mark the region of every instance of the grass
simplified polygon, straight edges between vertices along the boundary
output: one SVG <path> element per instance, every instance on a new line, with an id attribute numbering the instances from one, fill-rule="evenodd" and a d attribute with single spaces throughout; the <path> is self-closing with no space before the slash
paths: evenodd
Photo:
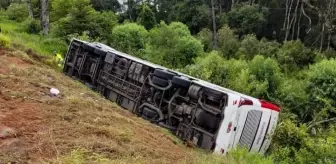
<path id="1" fill-rule="evenodd" d="M 2 30 L 2 34 L 8 37 L 11 41 L 13 47 L 22 49 L 23 50 L 30 48 L 31 49 L 37 53 L 41 55 L 51 55 L 55 51 L 62 53 L 65 53 L 67 49 L 67 45 L 64 41 L 59 38 L 51 36 L 46 36 L 35 34 L 29 34 L 25 32 L 24 32 L 22 23 L 18 23 L 14 21 L 7 20 L 3 20 L 0 22 L 0 26 Z"/>

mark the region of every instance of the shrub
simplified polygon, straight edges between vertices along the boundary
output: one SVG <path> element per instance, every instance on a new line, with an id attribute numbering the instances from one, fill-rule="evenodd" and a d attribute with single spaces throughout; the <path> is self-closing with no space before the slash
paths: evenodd
<path id="1" fill-rule="evenodd" d="M 30 34 L 38 34 L 41 30 L 40 22 L 37 20 L 30 17 L 29 17 L 23 22 L 24 30 L 24 31 Z"/>
<path id="2" fill-rule="evenodd" d="M 211 51 L 212 47 L 212 34 L 211 30 L 207 28 L 203 28 L 197 35 L 197 39 L 201 41 L 204 46 L 204 50 L 207 52 Z"/>
<path id="3" fill-rule="evenodd" d="M 336 106 L 336 69 L 336 60 L 332 59 L 330 60 L 324 60 L 311 66 L 308 72 L 308 76 L 307 80 L 309 85 L 306 87 L 306 91 L 309 95 L 310 101 L 309 100 L 310 110 L 304 112 L 311 119 L 316 119 L 319 117 L 318 119 L 325 119 L 333 117 L 336 110 L 332 108 Z"/>
<path id="4" fill-rule="evenodd" d="M 27 4 L 22 3 L 18 4 L 20 3 L 13 3 L 8 7 L 7 11 L 8 19 L 13 20 L 20 21 L 24 21 L 28 16 L 28 9 L 26 5 Z"/>
<path id="5" fill-rule="evenodd" d="M 115 27 L 118 23 L 118 19 L 116 15 L 112 12 L 110 11 L 106 11 L 108 12 L 101 12 L 103 13 L 97 12 L 95 17 L 94 19 L 95 25 L 93 29 L 90 34 L 91 37 L 99 37 L 99 39 L 95 39 L 106 43 L 110 40 L 111 40 L 111 34 L 113 27 Z"/>
<path id="6" fill-rule="evenodd" d="M 182 23 L 178 22 L 173 22 L 168 25 L 163 22 L 162 21 L 158 27 L 154 28 L 150 31 L 150 42 L 146 48 L 146 58 L 151 61 L 172 68 L 181 68 L 193 63 L 193 59 L 200 56 L 204 53 L 202 43 L 191 35 L 189 30 L 187 26 Z"/>
<path id="7" fill-rule="evenodd" d="M 220 28 L 218 32 L 218 47 L 223 56 L 227 58 L 235 57 L 235 53 L 236 53 L 240 46 L 240 43 L 236 35 L 235 35 L 233 30 L 231 30 L 228 26 L 224 26 Z"/>
<path id="8" fill-rule="evenodd" d="M 53 0 L 52 2 L 51 0 L 51 5 L 52 11 L 51 9 L 50 17 L 52 22 L 56 21 L 62 18 L 67 16 L 67 15 L 76 4 L 77 1 L 77 3 L 80 1 L 72 0 Z M 86 3 L 86 1 L 82 2 L 85 3 Z"/>
<path id="9" fill-rule="evenodd" d="M 260 30 L 265 26 L 266 22 L 265 16 L 269 13 L 268 12 L 265 8 L 259 8 L 258 6 L 244 5 L 236 5 L 228 14 L 228 22 L 230 26 L 231 27 L 237 29 L 237 31 L 239 35 L 255 33 L 257 34 L 263 31 Z"/>
<path id="10" fill-rule="evenodd" d="M 139 8 L 140 12 L 139 15 L 137 19 L 137 23 L 143 25 L 146 29 L 150 29 L 154 27 L 156 25 L 156 21 L 154 12 L 151 9 L 147 4 L 143 4 L 139 6 L 140 10 Z"/>
<path id="11" fill-rule="evenodd" d="M 259 42 L 255 35 L 253 35 L 249 34 L 249 35 L 244 36 L 243 40 L 241 42 L 241 47 L 238 49 L 237 56 L 244 59 L 253 59 L 253 57 L 259 54 Z"/>
<path id="12" fill-rule="evenodd" d="M 8 48 L 10 44 L 10 39 L 6 36 L 2 34 L 0 34 L 0 47 L 3 47 Z"/>
<path id="13" fill-rule="evenodd" d="M 279 65 L 277 61 L 271 58 L 266 58 L 257 54 L 251 61 L 246 64 L 248 65 L 247 69 L 241 69 L 241 72 L 237 73 L 235 77 L 230 78 L 229 83 L 229 87 L 243 93 L 262 98 L 268 100 L 274 100 L 277 96 L 277 91 L 279 87 L 282 80 L 282 75 L 280 71 Z M 226 63 L 229 65 L 232 63 Z"/>
<path id="14" fill-rule="evenodd" d="M 195 62 L 196 63 L 192 65 L 188 65 L 183 71 L 192 76 L 215 83 L 220 85 L 223 84 L 226 78 L 227 69 L 225 67 L 224 62 L 224 58 L 219 55 L 217 51 L 212 51 L 204 56 L 196 58 Z"/>
<path id="15" fill-rule="evenodd" d="M 181 69 L 186 73 L 204 80 L 206 80 L 221 86 L 228 87 L 234 86 L 233 84 L 239 83 L 243 81 L 237 81 L 237 75 L 240 75 L 245 70 L 248 68 L 247 62 L 243 60 L 239 60 L 233 59 L 227 60 L 217 53 L 219 52 L 213 51 L 203 56 L 196 58 L 195 63 L 196 64 L 188 65 L 185 69 Z"/>
<path id="16" fill-rule="evenodd" d="M 133 23 L 125 23 L 127 24 L 118 25 L 113 28 L 111 38 L 111 43 L 114 48 L 124 52 L 129 53 L 136 56 L 140 56 L 138 52 L 146 47 L 145 46 L 148 36 L 148 32 L 143 26 Z"/>
<path id="17" fill-rule="evenodd" d="M 283 46 L 280 48 L 276 54 L 276 57 L 280 64 L 282 69 L 286 71 L 287 72 L 296 72 L 298 69 L 303 68 L 314 62 L 315 54 L 315 53 L 308 48 L 307 48 L 299 41 L 286 41 L 288 42 L 284 42 Z"/>
<path id="18" fill-rule="evenodd" d="M 6 11 L 0 8 L 0 21 L 3 20 L 4 20 L 8 19 Z"/>

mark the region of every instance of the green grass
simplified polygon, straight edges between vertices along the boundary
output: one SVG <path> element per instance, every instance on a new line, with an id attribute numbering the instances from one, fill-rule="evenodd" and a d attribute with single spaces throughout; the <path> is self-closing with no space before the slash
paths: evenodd
<path id="1" fill-rule="evenodd" d="M 0 26 L 2 30 L 2 34 L 9 38 L 11 41 L 12 47 L 15 48 L 31 49 L 37 53 L 41 55 L 50 55 L 55 51 L 62 53 L 65 53 L 67 49 L 67 44 L 61 39 L 56 37 L 50 36 L 46 36 L 35 34 L 30 34 L 26 33 L 23 29 L 24 29 L 23 24 L 8 20 L 4 20 L 0 22 Z"/>

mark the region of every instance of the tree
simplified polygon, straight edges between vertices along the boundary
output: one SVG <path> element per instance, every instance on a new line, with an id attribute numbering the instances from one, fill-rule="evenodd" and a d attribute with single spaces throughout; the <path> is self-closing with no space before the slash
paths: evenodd
<path id="1" fill-rule="evenodd" d="M 228 16 L 229 26 L 236 29 L 238 34 L 240 35 L 256 33 L 254 34 L 259 35 L 261 34 L 261 29 L 265 26 L 266 22 L 265 16 L 268 14 L 268 10 L 265 8 L 261 8 L 261 10 L 259 10 L 257 6 L 244 5 L 240 6 L 236 5 L 228 14 Z"/>
<path id="2" fill-rule="evenodd" d="M 8 5 L 7 11 L 6 9 L 7 13 L 8 19 L 18 21 L 20 22 L 24 20 L 28 17 L 28 10 L 26 5 L 24 4 L 15 3 L 11 3 L 9 7 Z"/>
<path id="3" fill-rule="evenodd" d="M 309 101 L 310 109 L 309 111 L 305 111 L 308 118 L 314 122 L 336 117 L 336 109 L 334 108 L 336 105 L 336 88 L 335 90 L 336 84 L 336 61 L 332 59 L 330 60 L 324 60 L 311 66 L 308 72 L 308 79 L 307 77 L 308 84 L 306 90 L 309 96 Z"/>
<path id="4" fill-rule="evenodd" d="M 249 59 L 249 60 L 253 59 L 253 57 L 259 54 L 259 41 L 256 37 L 255 35 L 245 35 L 240 45 L 241 45 L 239 49 L 238 48 L 237 56 L 243 59 Z"/>
<path id="5" fill-rule="evenodd" d="M 188 0 L 177 3 L 175 6 L 175 12 L 174 12 L 172 17 L 176 20 L 185 23 L 189 28 L 192 34 L 197 34 L 202 28 L 206 27 L 210 27 L 212 21 L 211 20 L 211 11 L 209 6 L 201 1 Z"/>
<path id="6" fill-rule="evenodd" d="M 281 83 L 282 79 L 282 74 L 280 70 L 279 65 L 277 61 L 271 58 L 266 58 L 257 54 L 248 64 L 248 69 L 242 70 L 242 68 L 240 73 L 236 74 L 236 77 L 229 80 L 229 86 L 234 89 L 253 96 L 264 99 L 274 101 L 277 96 L 277 91 Z"/>
<path id="7" fill-rule="evenodd" d="M 73 0 L 54 0 L 52 1 L 51 2 L 51 21 L 54 22 L 60 20 L 62 18 L 66 17 L 71 11 L 74 6 L 75 8 L 79 1 Z M 82 2 L 85 3 L 86 5 L 90 5 L 86 2 Z"/>
<path id="8" fill-rule="evenodd" d="M 212 16 L 213 32 L 213 48 L 216 49 L 217 49 L 218 45 L 217 44 L 218 40 L 217 42 L 217 33 L 216 22 L 216 18 L 214 4 L 214 0 L 211 0 L 211 4 Z"/>
<path id="9" fill-rule="evenodd" d="M 195 64 L 189 65 L 184 69 L 182 70 L 188 74 L 201 79 L 205 80 L 210 81 L 219 85 L 225 84 L 224 83 L 226 79 L 226 69 L 224 63 L 224 58 L 217 53 L 219 52 L 213 51 L 203 56 L 199 57 L 195 59 Z"/>
<path id="10" fill-rule="evenodd" d="M 81 35 L 85 32 L 88 36 L 95 40 L 99 40 L 107 43 L 110 39 L 112 29 L 117 23 L 117 18 L 115 14 L 111 12 L 98 12 L 94 10 L 90 4 L 90 0 L 74 0 L 73 5 L 69 11 L 66 17 L 62 18 L 54 23 L 54 27 L 53 31 L 56 35 L 65 38 L 63 39 L 68 39 L 68 36 L 73 34 L 77 35 Z"/>
<path id="11" fill-rule="evenodd" d="M 40 1 L 41 9 L 41 25 L 43 32 L 44 35 L 48 35 L 49 31 L 49 11 L 48 7 L 49 5 L 48 0 L 42 0 Z"/>
<path id="12" fill-rule="evenodd" d="M 145 47 L 147 40 L 148 36 L 148 32 L 143 26 L 133 23 L 125 23 L 127 24 L 118 25 L 113 28 L 110 42 L 112 46 L 116 49 L 135 56 L 142 57 L 140 51 L 143 51 Z"/>
<path id="13" fill-rule="evenodd" d="M 334 34 L 335 36 L 336 28 L 336 0 L 327 0 L 315 1 L 317 2 L 310 0 L 303 0 L 303 3 L 306 5 L 317 14 L 319 19 L 319 23 L 322 28 L 320 38 L 321 38 L 320 45 L 320 50 L 321 52 L 324 44 L 325 34 L 327 34 L 327 47 L 329 50 L 331 42 L 331 39 Z"/>
<path id="14" fill-rule="evenodd" d="M 284 42 L 283 46 L 280 48 L 276 54 L 276 57 L 280 64 L 282 69 L 284 70 L 286 74 L 289 73 L 294 73 L 300 69 L 301 69 L 308 65 L 313 63 L 315 58 L 315 53 L 308 48 L 307 48 L 299 41 L 287 41 L 289 42 Z"/>
<path id="15" fill-rule="evenodd" d="M 140 12 L 137 19 L 137 23 L 143 25 L 146 29 L 150 29 L 154 27 L 156 24 L 156 20 L 155 15 L 147 4 L 143 4 L 139 6 L 140 10 Z"/>
<path id="16" fill-rule="evenodd" d="M 181 68 L 189 64 L 193 63 L 193 59 L 203 54 L 203 46 L 200 41 L 193 37 L 190 33 L 187 26 L 182 23 L 178 22 L 173 22 L 168 25 L 162 21 L 158 27 L 153 28 L 150 32 L 150 40 L 146 47 L 146 59 L 159 64 L 166 66 L 170 68 Z"/>
<path id="17" fill-rule="evenodd" d="M 0 3 L 0 8 L 7 9 L 8 5 L 9 6 L 11 2 L 11 0 L 1 0 Z"/>
<path id="18" fill-rule="evenodd" d="M 232 30 L 227 26 L 223 26 L 218 32 L 218 42 L 219 50 L 223 56 L 227 58 L 228 59 L 232 57 L 236 57 L 235 55 L 240 46 L 239 40 L 238 40 L 236 35 L 235 35 L 233 30 Z"/>
<path id="19" fill-rule="evenodd" d="M 204 46 L 204 51 L 209 52 L 211 51 L 213 47 L 212 44 L 213 46 L 212 39 L 212 33 L 210 29 L 206 28 L 202 29 L 197 35 L 196 38 L 201 41 Z"/>
<path id="20" fill-rule="evenodd" d="M 91 0 L 91 4 L 92 3 L 94 9 L 98 11 L 106 11 L 121 12 L 121 5 L 118 0 Z"/>

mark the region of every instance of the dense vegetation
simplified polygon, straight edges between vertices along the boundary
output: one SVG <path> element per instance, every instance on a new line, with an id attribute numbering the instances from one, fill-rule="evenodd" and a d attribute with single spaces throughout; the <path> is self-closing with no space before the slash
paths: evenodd
<path id="1" fill-rule="evenodd" d="M 36 51 L 43 54 L 50 54 L 54 51 L 64 52 L 66 45 L 73 36 L 86 40 L 103 42 L 117 49 L 147 60 L 187 73 L 191 75 L 243 93 L 274 102 L 280 105 L 282 109 L 280 122 L 267 156 L 277 163 L 336 163 L 336 55 L 335 51 L 336 43 L 336 0 L 315 1 L 311 0 L 266 0 L 257 0 L 226 1 L 220 0 L 204 1 L 186 0 L 182 1 L 158 0 L 147 0 L 143 2 L 128 0 L 126 4 L 121 4 L 116 0 L 50 0 L 49 4 L 51 30 L 49 36 L 38 36 L 29 34 L 42 34 L 39 19 L 40 15 L 38 0 L 31 0 L 33 11 L 33 17 L 29 16 L 26 3 L 5 1 L 0 3 L 0 18 L 2 29 L 0 36 L 0 46 L 8 46 L 11 41 L 16 44 L 20 41 L 14 38 L 27 39 L 20 44 L 31 47 Z M 35 47 L 27 42 L 31 36 L 41 47 Z M 9 20 L 20 22 L 20 27 L 5 27 L 11 24 Z"/>

